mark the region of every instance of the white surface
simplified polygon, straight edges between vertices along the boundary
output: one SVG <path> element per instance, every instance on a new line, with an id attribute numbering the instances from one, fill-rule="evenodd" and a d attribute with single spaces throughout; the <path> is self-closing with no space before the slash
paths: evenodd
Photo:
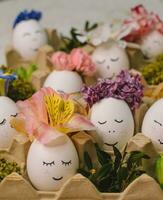
<path id="1" fill-rule="evenodd" d="M 163 116 L 163 99 L 159 99 L 151 106 L 145 115 L 142 125 L 142 133 L 151 139 L 156 149 L 160 151 L 163 151 Z"/>
<path id="2" fill-rule="evenodd" d="M 112 151 L 112 147 L 110 146 L 105 145 L 105 143 L 112 145 L 114 144 L 115 146 L 121 150 L 126 144 L 133 135 L 134 131 L 134 120 L 130 109 L 125 101 L 116 99 L 111 97 L 109 98 L 105 98 L 94 104 L 91 109 L 91 113 L 90 118 L 91 122 L 95 125 L 97 132 L 98 135 L 101 139 L 104 145 L 103 148 L 108 151 Z"/>
<path id="3" fill-rule="evenodd" d="M 50 191 L 59 190 L 62 185 L 70 178 L 75 175 L 76 172 L 79 166 L 79 161 L 76 149 L 72 142 L 67 135 L 65 135 L 61 134 L 62 139 L 61 137 L 60 142 L 62 143 L 57 143 L 53 146 L 46 146 L 35 140 L 30 147 L 28 154 L 27 161 L 27 171 L 30 179 L 33 185 L 38 189 L 44 191 Z M 60 136 L 59 136 L 55 139 L 57 140 Z"/>
<path id="4" fill-rule="evenodd" d="M 48 40 L 47 35 L 44 28 L 42 28 L 42 27 L 38 21 L 34 20 L 30 20 L 26 21 L 23 21 L 16 25 L 16 27 L 14 28 L 12 40 L 13 41 L 13 45 L 17 52 L 25 59 L 29 60 L 33 58 L 36 55 L 39 48 L 47 44 Z"/>
<path id="5" fill-rule="evenodd" d="M 144 37 L 142 41 L 142 43 L 141 47 L 144 54 L 145 55 L 149 58 L 154 58 L 159 55 L 163 53 L 163 35 L 157 31 L 154 31 Z"/>
<path id="6" fill-rule="evenodd" d="M 14 135 L 17 134 L 16 130 L 12 128 L 11 129 L 10 121 L 12 117 L 16 115 L 19 111 L 17 106 L 16 106 L 15 102 L 14 102 L 10 99 L 8 97 L 0 96 L 0 149 L 2 149 L 9 148 L 12 143 Z"/>
<path id="7" fill-rule="evenodd" d="M 100 78 L 111 78 L 111 79 L 118 75 L 121 71 L 122 70 L 129 69 L 129 61 L 128 56 L 125 49 L 119 46 L 119 44 L 114 42 L 113 44 L 112 42 L 109 44 L 102 44 L 101 46 L 97 47 L 92 56 L 94 63 L 96 64 L 97 72 Z"/>
<path id="8" fill-rule="evenodd" d="M 32 9 L 32 8 L 40 10 L 44 12 L 43 21 L 42 19 L 43 26 L 49 27 L 53 27 L 57 28 L 60 32 L 64 33 L 68 33 L 71 26 L 77 27 L 77 28 L 82 26 L 86 20 L 90 20 L 92 22 L 108 21 L 114 18 L 120 18 L 125 16 L 128 12 L 131 7 L 136 5 L 142 3 L 149 9 L 154 11 L 159 14 L 163 19 L 163 0 L 104 0 L 10 0 L 6 1 L 2 1 L 0 4 L 0 64 L 5 63 L 4 53 L 4 49 L 6 45 L 10 43 L 11 29 L 12 31 L 12 24 L 14 20 L 16 15 L 22 10 L 26 9 Z"/>
<path id="9" fill-rule="evenodd" d="M 80 92 L 80 91 L 83 86 L 83 82 L 80 76 L 77 72 L 72 71 L 68 71 L 64 70 L 65 71 L 54 71 L 51 73 L 49 75 L 45 81 L 43 86 L 46 87 L 50 87 L 59 92 L 72 93 Z"/>

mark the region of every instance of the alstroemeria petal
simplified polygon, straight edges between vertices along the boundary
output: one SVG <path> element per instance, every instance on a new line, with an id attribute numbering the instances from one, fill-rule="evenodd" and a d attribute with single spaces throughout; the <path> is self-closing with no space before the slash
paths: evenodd
<path id="1" fill-rule="evenodd" d="M 26 134 L 25 123 L 25 121 L 21 119 L 16 118 L 12 118 L 10 122 L 12 128 L 13 128 L 20 133 Z"/>
<path id="2" fill-rule="evenodd" d="M 35 136 L 38 141 L 45 145 L 50 146 L 59 145 L 64 144 L 67 140 L 67 136 L 53 128 L 52 128 L 48 125 L 41 123 L 40 124 L 40 125 L 35 133 Z"/>
<path id="3" fill-rule="evenodd" d="M 88 131 L 95 130 L 95 126 L 85 117 L 81 115 L 77 114 L 73 114 L 75 115 L 65 124 L 65 127 L 69 128 L 71 131 L 72 132 L 81 131 L 83 130 Z"/>

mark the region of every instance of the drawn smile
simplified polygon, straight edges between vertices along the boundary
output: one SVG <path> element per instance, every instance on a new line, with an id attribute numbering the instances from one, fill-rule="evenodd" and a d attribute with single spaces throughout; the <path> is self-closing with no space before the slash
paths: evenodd
<path id="1" fill-rule="evenodd" d="M 113 73 L 112 76 L 108 77 L 108 79 L 113 79 L 115 77 L 115 73 Z"/>
<path id="2" fill-rule="evenodd" d="M 31 50 L 36 51 L 38 51 L 38 48 L 31 48 Z"/>
<path id="3" fill-rule="evenodd" d="M 163 144 L 163 140 L 162 142 L 159 138 L 158 140 L 160 144 Z"/>
<path id="4" fill-rule="evenodd" d="M 52 177 L 53 180 L 58 181 L 62 180 L 63 178 L 64 177 L 55 178 L 57 177 Z"/>
<path id="5" fill-rule="evenodd" d="M 105 145 L 110 146 L 114 146 L 118 144 L 118 142 L 116 142 L 112 144 L 106 143 L 104 143 Z"/>

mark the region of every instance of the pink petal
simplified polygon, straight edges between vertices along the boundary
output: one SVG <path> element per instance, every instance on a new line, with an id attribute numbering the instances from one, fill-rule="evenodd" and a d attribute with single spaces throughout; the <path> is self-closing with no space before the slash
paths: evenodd
<path id="1" fill-rule="evenodd" d="M 82 131 L 83 130 L 88 131 L 95 130 L 95 126 L 85 117 L 81 115 L 77 114 L 75 114 L 69 121 L 66 125 L 65 123 L 65 127 L 69 129 L 72 129 L 70 130 L 74 132 L 78 131 Z"/>
<path id="2" fill-rule="evenodd" d="M 53 128 L 50 127 L 50 126 L 43 123 L 40 123 L 40 126 L 38 128 L 36 133 L 35 134 L 36 139 L 40 142 L 45 145 L 52 146 L 56 145 L 60 145 L 66 142 L 67 136 Z"/>

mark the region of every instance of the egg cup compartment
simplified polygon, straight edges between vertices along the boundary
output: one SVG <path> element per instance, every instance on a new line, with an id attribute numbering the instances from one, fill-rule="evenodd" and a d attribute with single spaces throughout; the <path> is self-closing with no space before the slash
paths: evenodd
<path id="1" fill-rule="evenodd" d="M 60 45 L 60 40 L 57 34 L 56 30 L 51 30 L 47 29 L 46 32 L 47 32 L 49 44 L 48 44 L 44 46 L 39 49 L 37 55 L 31 60 L 26 60 L 21 57 L 18 52 L 13 49 L 13 47 L 7 47 L 6 50 L 6 58 L 7 66 L 11 67 L 18 67 L 22 66 L 26 68 L 27 67 L 31 64 L 34 64 L 39 68 L 33 73 L 32 78 L 32 82 L 34 86 L 37 90 L 41 88 L 45 79 L 50 72 L 51 70 L 51 65 L 49 61 L 48 62 L 48 58 L 54 51 L 58 50 L 58 49 Z"/>
<path id="2" fill-rule="evenodd" d="M 128 48 L 126 49 L 130 62 L 130 68 L 133 69 L 139 70 L 142 66 L 150 62 L 146 59 L 145 59 L 143 54 L 141 50 L 139 49 L 126 47 Z"/>
<path id="3" fill-rule="evenodd" d="M 152 199 L 162 200 L 163 193 L 159 186 L 154 179 L 149 176 L 144 174 L 136 179 L 121 193 L 100 193 L 90 181 L 86 178 L 79 174 L 77 174 L 66 182 L 62 187 L 60 191 L 54 192 L 38 191 L 33 188 L 32 185 L 21 176 L 16 173 L 12 173 L 12 174 L 6 177 L 0 184 L 0 199 L 15 200 L 29 200 L 27 199 L 36 200 L 51 200 L 49 199 L 58 200 L 68 200 L 72 199 L 87 200 L 96 200 L 94 199 L 101 200 L 135 200 L 135 197 L 141 200 L 154 200 Z"/>
<path id="4" fill-rule="evenodd" d="M 2 171 L 3 170 L 5 169 L 11 171 L 14 169 L 14 170 L 18 170 L 23 177 L 26 177 L 26 160 L 27 154 L 30 144 L 30 142 L 19 142 L 15 139 L 14 139 L 11 145 L 8 149 L 0 149 L 0 157 L 2 164 Z M 6 171 L 8 172 L 3 172 L 8 174 L 10 172 Z M 10 167 L 8 166 L 7 165 L 9 165 L 10 165 Z M 3 165 L 6 165 L 5 167 Z"/>
<path id="5" fill-rule="evenodd" d="M 144 200 L 146 199 L 151 200 L 155 199 L 162 200 L 163 193 L 158 185 L 154 179 L 149 176 L 145 174 L 142 175 L 133 181 L 123 192 L 119 193 L 100 193 L 90 181 L 86 178 L 79 174 L 77 174 L 71 178 L 66 182 L 64 184 L 60 190 L 55 192 L 38 191 L 32 186 L 25 172 L 22 177 L 16 173 L 12 173 L 4 178 L 0 184 L 0 199 L 15 200 L 25 200 L 29 199 L 36 200 L 48 200 L 53 199 L 60 200 L 79 199 L 86 200 L 90 199 L 107 200 L 135 200 L 135 197 L 139 197 L 139 200 Z M 154 166 L 151 165 L 154 161 L 158 153 L 155 150 L 150 140 L 142 134 L 138 133 L 129 142 L 127 151 L 141 150 L 152 157 L 147 163 L 142 163 L 146 166 Z M 91 154 L 94 162 L 98 162 L 95 160 L 96 154 L 93 143 L 95 142 L 89 134 L 85 132 L 79 132 L 71 136 L 72 141 L 75 145 L 79 155 L 81 165 L 82 165 L 84 152 L 87 151 Z M 20 166 L 24 169 L 26 158 L 27 153 L 30 143 L 21 144 L 14 140 L 12 145 L 8 151 L 0 151 L 0 157 L 4 157 L 9 160 L 13 160 L 18 163 L 20 163 Z M 44 181 L 43 179 L 39 181 Z"/>

